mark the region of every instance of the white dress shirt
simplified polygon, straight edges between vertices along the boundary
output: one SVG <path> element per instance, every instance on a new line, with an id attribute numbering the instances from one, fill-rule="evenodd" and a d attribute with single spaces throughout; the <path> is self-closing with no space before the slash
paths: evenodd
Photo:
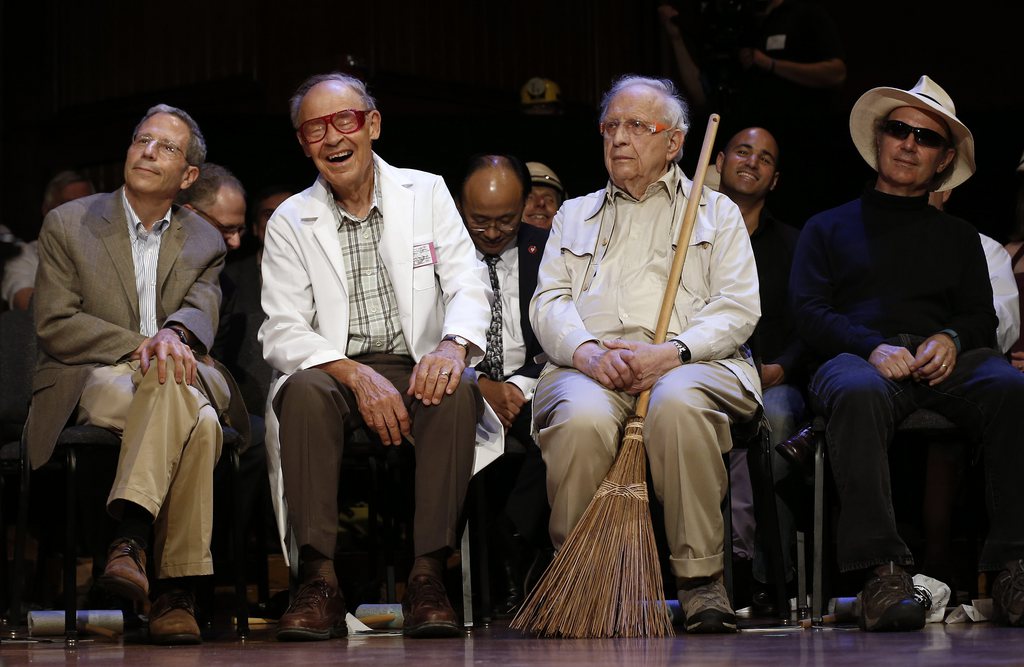
<path id="1" fill-rule="evenodd" d="M 136 286 L 138 294 L 140 322 L 140 333 L 148 338 L 154 336 L 158 330 L 156 315 L 156 280 L 162 234 L 168 228 L 171 214 L 171 207 L 158 222 L 148 232 L 131 206 L 122 189 L 122 199 L 125 209 L 132 250 Z"/>
<path id="2" fill-rule="evenodd" d="M 516 385 L 528 400 L 532 398 L 538 379 L 512 374 L 526 363 L 526 347 L 522 324 L 520 320 L 519 267 L 519 250 L 514 239 L 500 255 L 495 267 L 501 296 L 503 361 L 502 374 L 506 381 Z M 484 255 L 477 250 L 477 257 L 483 262 Z"/>
<path id="3" fill-rule="evenodd" d="M 1020 310 L 1017 287 L 1011 264 L 1010 254 L 998 242 L 983 234 L 979 234 L 988 267 L 994 302 L 994 307 L 998 322 L 996 334 L 999 350 L 1005 354 L 1019 338 L 1020 328 Z"/>

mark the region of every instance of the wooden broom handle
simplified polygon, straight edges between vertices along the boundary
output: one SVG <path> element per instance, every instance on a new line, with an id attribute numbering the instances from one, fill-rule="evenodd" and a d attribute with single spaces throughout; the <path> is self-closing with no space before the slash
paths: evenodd
<path id="1" fill-rule="evenodd" d="M 672 312 L 679 284 L 703 189 L 704 182 L 720 120 L 719 114 L 710 114 L 703 143 L 696 167 L 688 201 L 680 228 L 675 251 L 656 327 L 653 343 L 657 345 L 665 342 Z M 649 389 L 641 393 L 636 403 L 635 416 L 645 417 L 649 405 L 650 393 Z"/>

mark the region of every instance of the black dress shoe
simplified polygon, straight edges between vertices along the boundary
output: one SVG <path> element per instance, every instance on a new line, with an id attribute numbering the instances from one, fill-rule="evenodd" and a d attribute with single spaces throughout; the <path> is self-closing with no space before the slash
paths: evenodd
<path id="1" fill-rule="evenodd" d="M 777 613 L 777 609 L 774 597 L 767 589 L 764 584 L 755 584 L 754 591 L 752 597 L 751 610 L 754 617 L 775 617 Z"/>
<path id="2" fill-rule="evenodd" d="M 814 466 L 815 444 L 816 435 L 811 425 L 806 425 L 788 439 L 776 445 L 775 450 L 788 462 L 807 475 L 813 475 Z"/>
<path id="3" fill-rule="evenodd" d="M 523 601 L 523 592 L 517 567 L 510 560 L 505 560 L 502 564 L 502 570 L 504 587 L 502 599 L 495 606 L 494 611 L 497 618 L 506 618 L 514 616 Z"/>
<path id="4" fill-rule="evenodd" d="M 527 596 L 539 582 L 544 573 L 554 557 L 554 549 L 547 547 L 538 550 L 525 576 L 524 587 L 524 592 Z"/>

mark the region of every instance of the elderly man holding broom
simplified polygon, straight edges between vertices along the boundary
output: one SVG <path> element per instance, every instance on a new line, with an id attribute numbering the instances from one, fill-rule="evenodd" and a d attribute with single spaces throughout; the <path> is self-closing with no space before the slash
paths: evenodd
<path id="1" fill-rule="evenodd" d="M 629 76 L 618 80 L 603 99 L 600 127 L 609 184 L 598 192 L 566 202 L 555 217 L 532 304 L 531 321 L 550 362 L 539 380 L 534 403 L 538 442 L 547 466 L 547 489 L 552 508 L 550 531 L 553 544 L 560 548 L 593 499 L 616 456 L 626 420 L 644 404 L 643 437 L 657 495 L 664 507 L 671 562 L 688 632 L 733 632 L 737 625 L 721 578 L 724 569 L 722 502 L 728 481 L 721 453 L 731 450 L 730 423 L 754 420 L 760 411 L 760 385 L 755 367 L 744 345 L 759 318 L 758 282 L 751 248 L 739 209 L 725 197 L 707 190 L 701 192 L 679 282 L 667 287 L 676 242 L 693 187 L 678 165 L 688 124 L 686 105 L 669 81 Z M 628 527 L 608 525 L 606 534 L 593 530 L 593 552 L 576 563 L 597 559 L 612 539 L 631 539 Z M 657 345 L 654 326 L 667 288 L 675 301 L 667 316 L 667 340 Z M 627 495 L 645 495 L 641 460 L 640 482 L 622 492 Z M 594 572 L 594 587 L 603 586 L 605 577 Z M 649 405 L 636 397 L 649 389 Z"/>

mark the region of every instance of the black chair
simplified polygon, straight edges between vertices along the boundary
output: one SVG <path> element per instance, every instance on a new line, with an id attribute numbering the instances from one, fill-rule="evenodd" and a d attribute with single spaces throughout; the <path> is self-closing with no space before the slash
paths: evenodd
<path id="1" fill-rule="evenodd" d="M 396 489 L 409 488 L 402 484 L 402 476 L 411 473 L 414 462 L 412 455 L 402 447 L 385 446 L 371 436 L 365 428 L 355 429 L 346 442 L 341 475 L 363 474 L 367 483 L 369 569 L 384 582 L 385 603 L 398 603 L 396 584 L 402 528 L 411 514 L 395 493 Z M 481 587 L 481 607 L 489 609 L 489 587 L 487 583 L 487 546 L 482 531 L 475 528 L 479 516 L 483 516 L 483 494 L 472 483 L 466 501 L 467 522 L 463 530 L 460 548 L 461 554 L 464 627 L 472 627 L 475 621 L 472 597 L 473 568 L 471 561 L 479 565 Z M 297 578 L 296 562 L 292 565 L 293 582 Z M 485 623 L 490 619 L 483 617 Z"/>
<path id="2" fill-rule="evenodd" d="M 820 622 L 824 612 L 825 599 L 824 594 L 827 584 L 825 580 L 824 567 L 825 534 L 827 530 L 825 485 L 827 472 L 826 419 L 821 416 L 815 416 L 812 425 L 815 436 L 814 479 L 813 558 L 811 617 L 813 621 Z M 896 427 L 896 438 L 911 438 L 926 442 L 947 441 L 966 441 L 966 436 L 960 428 L 938 413 L 927 409 L 917 409 L 909 415 Z M 803 572 L 798 575 L 803 579 Z"/>
<path id="3" fill-rule="evenodd" d="M 732 429 L 734 448 L 746 449 L 748 465 L 752 488 L 757 536 L 765 553 L 769 576 L 774 592 L 776 613 L 779 619 L 789 620 L 789 603 L 786 587 L 786 579 L 783 555 L 783 546 L 779 529 L 779 522 L 772 465 L 772 450 L 768 431 L 755 423 L 755 433 L 749 435 L 750 425 L 737 425 Z M 730 598 L 730 602 L 734 603 L 732 552 L 732 519 L 731 486 L 730 482 L 722 507 L 724 522 L 724 556 L 724 582 Z M 723 455 L 726 471 L 730 470 L 729 452 Z"/>
<path id="4" fill-rule="evenodd" d="M 63 551 L 63 580 L 66 641 L 70 647 L 77 642 L 76 560 L 78 545 L 77 527 L 78 497 L 78 456 L 90 450 L 118 451 L 121 443 L 120 438 L 116 433 L 96 426 L 74 425 L 65 428 L 59 435 L 53 456 L 46 466 L 64 468 L 66 505 L 65 510 L 65 535 Z M 21 478 L 16 535 L 12 608 L 14 617 L 20 620 L 24 615 L 22 595 L 25 575 L 25 555 L 28 527 L 28 512 L 31 470 L 24 438 L 21 443 Z M 236 576 L 237 632 L 240 638 L 247 638 L 249 631 L 244 568 L 238 566 Z M 239 449 L 239 434 L 231 428 L 224 428 L 224 448 L 231 461 L 231 469 L 237 474 Z M 244 554 L 244 535 L 240 523 L 232 529 L 233 543 L 238 554 Z M 244 509 L 237 503 L 233 509 L 236 517 L 244 516 Z"/>
<path id="5" fill-rule="evenodd" d="M 383 582 L 386 603 L 397 603 L 396 580 L 398 546 L 406 515 L 400 498 L 396 497 L 394 490 L 403 488 L 400 481 L 404 470 L 410 466 L 400 447 L 387 447 L 371 438 L 365 429 L 356 429 L 346 441 L 342 467 L 342 480 L 339 486 L 339 501 L 343 491 L 348 492 L 350 485 L 348 481 L 354 475 L 364 483 L 367 508 L 368 567 L 375 579 Z"/>
<path id="6" fill-rule="evenodd" d="M 20 441 L 31 397 L 31 382 L 36 350 L 36 342 L 31 311 L 12 310 L 0 312 L 0 499 L 6 498 L 5 486 L 8 478 L 17 479 L 21 476 Z M 6 518 L 8 508 L 0 501 L 0 605 L 0 609 L 8 614 L 11 588 L 8 568 Z"/>

